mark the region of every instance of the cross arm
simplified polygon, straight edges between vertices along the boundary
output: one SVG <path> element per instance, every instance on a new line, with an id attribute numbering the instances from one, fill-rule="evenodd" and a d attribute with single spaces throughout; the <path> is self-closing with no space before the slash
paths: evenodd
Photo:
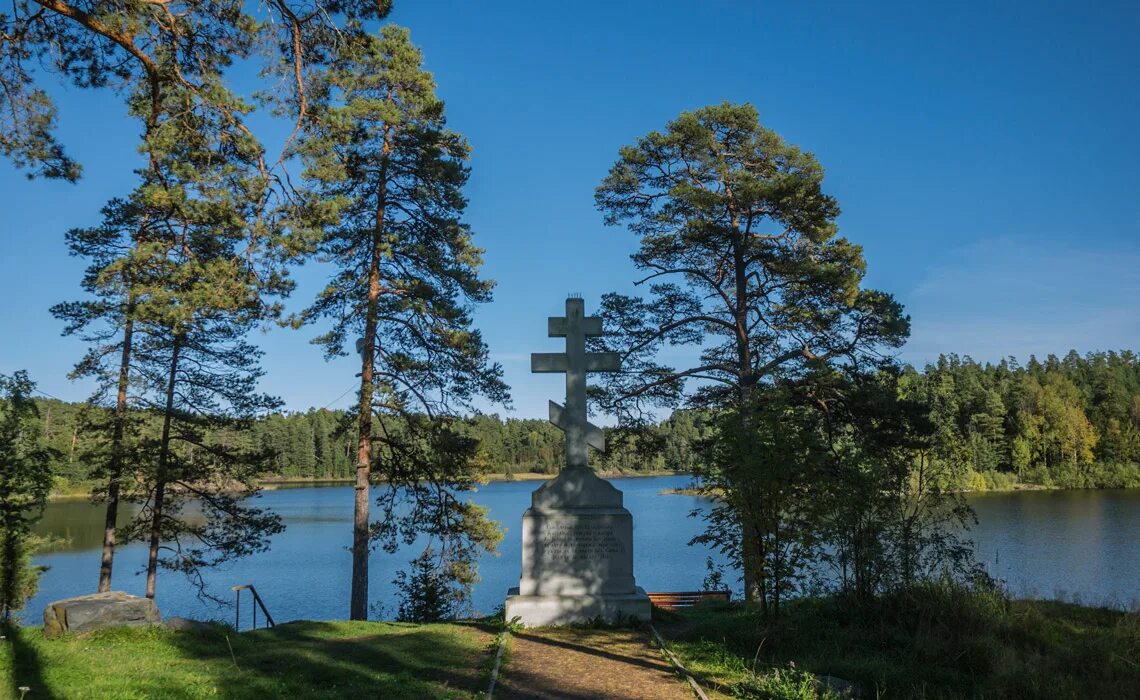
<path id="1" fill-rule="evenodd" d="M 561 405 L 553 401 L 549 401 L 549 422 L 567 432 L 574 418 L 569 415 Z M 587 444 L 602 452 L 605 452 L 605 439 L 602 429 L 584 420 L 582 426 L 585 440 Z"/>
<path id="2" fill-rule="evenodd" d="M 566 337 L 568 334 L 568 319 L 565 317 L 548 317 L 548 337 Z M 603 334 L 601 317 L 585 317 L 581 319 L 581 329 L 584 335 L 588 337 L 601 336 Z"/>
<path id="3" fill-rule="evenodd" d="M 586 353 L 586 370 L 597 372 L 619 372 L 621 369 L 621 357 L 619 353 L 607 352 L 603 353 Z"/>
<path id="4" fill-rule="evenodd" d="M 567 372 L 569 368 L 566 353 L 532 353 L 531 358 L 532 373 L 544 373 Z"/>

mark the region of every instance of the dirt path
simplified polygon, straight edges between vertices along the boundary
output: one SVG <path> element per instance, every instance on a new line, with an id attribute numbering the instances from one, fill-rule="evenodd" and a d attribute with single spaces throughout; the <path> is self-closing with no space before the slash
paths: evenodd
<path id="1" fill-rule="evenodd" d="M 502 672 L 494 694 L 495 700 L 517 700 L 523 698 L 578 700 L 602 698 L 625 700 L 693 700 L 694 694 L 653 645 L 647 632 L 630 630 L 549 628 L 536 630 L 523 630 L 514 634 L 509 651 L 509 660 Z"/>

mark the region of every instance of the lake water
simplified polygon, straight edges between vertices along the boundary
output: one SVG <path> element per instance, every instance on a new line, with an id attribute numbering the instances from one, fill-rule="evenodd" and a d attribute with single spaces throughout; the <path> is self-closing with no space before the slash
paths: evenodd
<path id="1" fill-rule="evenodd" d="M 1123 491 L 1031 492 L 979 495 L 971 499 L 980 520 L 973 533 L 979 558 L 994 575 L 1005 580 L 1014 595 L 1057 598 L 1136 609 L 1140 606 L 1140 490 Z M 324 486 L 265 491 L 260 503 L 282 515 L 287 530 L 273 539 L 270 550 L 206 574 L 212 592 L 229 599 L 231 585 L 254 583 L 276 621 L 347 618 L 348 606 L 352 503 L 351 486 Z M 688 590 L 700 588 L 709 550 L 685 545 L 702 528 L 699 520 L 687 517 L 690 510 L 708 508 L 707 502 L 691 496 L 661 495 L 660 490 L 689 485 L 688 476 L 612 479 L 625 495 L 625 506 L 633 513 L 635 572 L 639 584 L 647 590 Z M 93 591 L 97 582 L 102 510 L 82 500 L 49 503 L 39 530 L 70 539 L 67 549 L 38 556 L 36 562 L 50 567 L 40 580 L 40 591 L 26 609 L 25 620 L 38 625 L 43 608 L 49 601 Z M 488 483 L 471 496 L 507 529 L 498 556 L 486 555 L 480 562 L 481 581 L 473 592 L 475 611 L 489 614 L 501 605 L 508 588 L 519 583 L 521 516 L 540 481 Z M 156 601 L 165 616 L 231 620 L 234 611 L 197 598 L 192 587 L 178 574 L 160 571 Z M 392 578 L 420 549 L 410 547 L 393 555 L 376 551 L 370 562 L 370 591 L 374 618 L 394 616 L 395 596 Z M 116 555 L 114 588 L 142 596 L 144 589 L 145 546 L 138 544 L 120 548 Z M 249 624 L 248 607 L 243 604 L 243 625 Z"/>

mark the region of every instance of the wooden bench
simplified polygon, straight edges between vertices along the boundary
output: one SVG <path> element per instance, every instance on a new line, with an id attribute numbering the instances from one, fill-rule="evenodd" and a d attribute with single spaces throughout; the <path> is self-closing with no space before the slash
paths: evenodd
<path id="1" fill-rule="evenodd" d="M 727 590 L 717 591 L 673 592 L 651 592 L 647 594 L 653 606 L 667 610 L 673 610 L 692 607 L 702 602 L 711 600 L 720 601 L 730 601 L 731 592 Z"/>

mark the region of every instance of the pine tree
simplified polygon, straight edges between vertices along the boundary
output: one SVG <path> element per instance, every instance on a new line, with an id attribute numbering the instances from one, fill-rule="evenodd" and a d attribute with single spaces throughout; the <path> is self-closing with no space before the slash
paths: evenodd
<path id="1" fill-rule="evenodd" d="M 11 376 L 0 375 L 0 617 L 5 623 L 9 621 L 13 612 L 20 609 L 34 585 L 36 572 L 28 566 L 28 541 L 32 526 L 42 511 L 52 484 L 52 477 L 49 466 L 51 453 L 40 444 L 41 433 L 36 424 L 39 416 L 31 395 L 35 386 L 22 370 Z"/>
<path id="2" fill-rule="evenodd" d="M 132 104 L 146 124 L 142 146 L 148 164 L 137 172 L 142 182 L 129 198 L 109 204 L 102 227 L 69 233 L 72 252 L 92 259 L 83 284 L 95 299 L 56 306 L 54 312 L 69 323 L 65 332 L 80 333 L 92 344 L 75 373 L 95 377 L 100 388 L 93 399 L 98 404 L 114 393 L 109 443 L 96 473 L 108 480 L 106 523 L 99 589 L 110 587 L 118 505 L 128 461 L 132 465 L 131 484 L 150 516 L 148 594 L 153 596 L 160 542 L 181 532 L 164 513 L 167 482 L 176 479 L 184 493 L 193 490 L 184 469 L 172 471 L 175 443 L 197 444 L 193 434 L 175 425 L 184 416 L 210 417 L 211 412 L 243 420 L 274 404 L 253 392 L 258 353 L 241 340 L 252 324 L 275 315 L 279 307 L 268 299 L 288 291 L 290 284 L 281 267 L 286 251 L 278 223 L 264 214 L 265 193 L 270 184 L 264 173 L 262 149 L 240 120 L 248 108 L 220 84 L 220 73 L 199 73 L 199 90 L 167 86 L 156 101 L 147 82 L 133 95 Z M 129 434 L 131 406 L 154 410 L 163 423 L 157 443 Z M 275 526 L 254 510 L 243 513 L 228 501 L 221 510 L 271 531 Z M 210 558 L 197 552 L 181 558 L 178 567 L 187 573 Z M 218 550 L 240 551 L 242 547 L 210 535 Z M 130 536 L 139 537 L 138 522 L 127 529 Z M 149 474 L 141 466 L 153 457 Z M 262 535 L 248 533 L 254 542 Z"/>
<path id="3" fill-rule="evenodd" d="M 75 181 L 82 171 L 54 136 L 56 107 L 49 93 L 36 85 L 46 71 L 79 88 L 133 88 L 145 84 L 156 105 L 169 85 L 208 94 L 210 85 L 197 82 L 198 72 L 228 67 L 236 59 L 249 58 L 255 46 L 271 47 L 265 68 L 285 78 L 275 91 L 287 94 L 292 106 L 289 116 L 298 121 L 306 114 L 306 70 L 329 59 L 331 50 L 344 35 L 363 32 L 362 22 L 384 18 L 391 11 L 391 0 L 273 0 L 263 3 L 248 3 L 237 0 L 180 0 L 176 2 L 139 2 L 132 0 L 14 0 L 0 15 L 0 154 L 35 176 Z"/>
<path id="4" fill-rule="evenodd" d="M 81 333 L 92 347 L 74 373 L 97 378 L 96 404 L 114 403 L 103 426 L 108 438 L 95 473 L 106 480 L 106 524 L 98 590 L 110 590 L 119 495 L 129 443 L 133 350 L 139 339 L 141 314 L 147 303 L 136 289 L 153 283 L 152 262 L 166 254 L 157 229 L 188 213 L 177 209 L 200 195 L 209 200 L 211 193 L 194 192 L 183 202 L 162 199 L 190 192 L 182 185 L 195 161 L 170 157 L 178 140 L 211 133 L 216 142 L 205 148 L 214 181 L 202 184 L 215 188 L 238 188 L 230 193 L 252 205 L 239 215 L 247 218 L 251 254 L 267 260 L 295 245 L 277 235 L 288 222 L 289 182 L 282 174 L 284 156 L 269 164 L 243 120 L 247 109 L 224 85 L 224 71 L 237 59 L 250 57 L 255 46 L 270 45 L 278 50 L 267 59 L 270 71 L 291 71 L 283 87 L 293 106 L 290 116 L 298 121 L 305 116 L 305 68 L 326 59 L 342 32 L 359 32 L 362 20 L 382 18 L 390 9 L 390 2 L 367 0 L 313 4 L 275 0 L 259 5 L 227 0 L 220 3 L 188 0 L 175 7 L 162 3 L 17 0 L 8 14 L 0 14 L 0 107 L 6 107 L 1 123 L 12 136 L 0 139 L 0 153 L 44 176 L 76 179 L 79 171 L 52 136 L 54 105 L 31 81 L 37 76 L 26 68 L 29 58 L 41 58 L 41 65 L 79 87 L 120 86 L 128 98 L 131 114 L 141 121 L 147 165 L 139 172 L 143 183 L 130 198 L 109 204 L 101 229 L 73 232 L 69 241 L 73 253 L 93 259 L 83 286 L 96 300 L 56 306 L 54 311 L 67 322 L 66 333 Z M 235 159 L 256 168 L 256 176 L 224 171 Z M 278 272 L 269 272 L 265 286 L 279 285 Z M 208 215 L 197 211 L 190 218 Z"/>
<path id="5" fill-rule="evenodd" d="M 619 158 L 596 192 L 596 202 L 608 225 L 624 224 L 642 240 L 632 262 L 646 275 L 637 284 L 649 284 L 649 298 L 607 294 L 602 301 L 609 335 L 596 343 L 622 353 L 624 372 L 609 375 L 598 397 L 628 425 L 644 419 L 648 407 L 676 405 L 684 395 L 686 382 L 697 385 L 691 396 L 692 405 L 746 410 L 758 400 L 753 393 L 775 377 L 796 378 L 819 366 L 857 368 L 903 342 L 910 328 L 899 304 L 888 294 L 859 287 L 866 266 L 859 247 L 837 236 L 838 203 L 822 190 L 823 170 L 815 158 L 761 125 L 755 107 L 727 103 L 691 111 L 619 151 Z M 760 598 L 757 581 L 764 525 L 746 473 L 727 470 L 714 474 L 738 516 L 746 596 Z M 686 346 L 697 359 L 677 369 L 658 361 L 660 349 L 670 346 Z M 742 413 L 740 427 L 721 434 L 743 440 L 751 421 Z"/>
<path id="6" fill-rule="evenodd" d="M 240 504 L 242 497 L 256 494 L 255 477 L 268 466 L 267 456 L 206 443 L 202 429 L 232 423 L 247 424 L 257 414 L 275 407 L 279 402 L 256 391 L 260 353 L 243 339 L 251 328 L 281 311 L 273 297 L 287 293 L 292 286 L 281 266 L 285 259 L 279 229 L 262 215 L 262 194 L 266 188 L 260 144 L 233 118 L 248 109 L 219 83 L 210 90 L 210 101 L 189 90 L 173 92 L 164 104 L 164 113 L 145 145 L 150 165 L 134 198 L 146 222 L 137 235 L 146 242 L 148 272 L 137 289 L 146 304 L 137 317 L 150 331 L 134 351 L 144 398 L 163 421 L 160 436 L 142 449 L 152 458 L 150 471 L 145 474 L 146 497 L 141 516 L 149 518 L 147 594 L 153 598 L 159 564 L 184 572 L 200 583 L 199 568 L 259 550 L 281 526 L 278 516 Z M 198 500 L 208 515 L 205 526 L 178 517 L 180 497 Z M 135 527 L 129 534 L 141 539 L 141 528 Z M 160 549 L 172 555 L 163 560 Z"/>
<path id="7" fill-rule="evenodd" d="M 317 340 L 330 356 L 343 355 L 355 345 L 361 359 L 360 386 L 356 409 L 357 437 L 350 618 L 367 618 L 370 485 L 374 469 L 382 473 L 388 490 L 381 498 L 382 518 L 376 529 L 386 546 L 394 547 L 396 539 L 423 530 L 442 539 L 437 550 L 440 566 L 452 570 L 460 581 L 470 583 L 472 546 L 491 548 L 498 537 L 477 508 L 457 500 L 455 494 L 471 484 L 474 441 L 455 434 L 452 417 L 478 394 L 502 402 L 507 397 L 499 366 L 489 364 L 485 343 L 471 322 L 470 305 L 490 301 L 491 283 L 478 277 L 481 255 L 461 218 L 466 202 L 461 191 L 468 178 L 466 141 L 444 127 L 443 105 L 405 29 L 387 25 L 378 36 L 362 36 L 345 42 L 336 62 L 312 85 L 310 113 L 299 148 L 313 192 L 309 214 L 327 228 L 321 252 L 338 270 L 303 317 L 304 323 L 329 318 L 332 328 Z M 397 514 L 398 492 L 414 501 L 407 516 Z"/>
<path id="8" fill-rule="evenodd" d="M 124 462 L 140 422 L 130 414 L 130 363 L 135 337 L 135 318 L 140 302 L 137 287 L 146 251 L 141 245 L 136 248 L 135 225 L 140 218 L 137 206 L 130 201 L 114 200 L 103 209 L 104 220 L 100 228 L 74 229 L 66 235 L 71 254 L 90 260 L 81 287 L 92 297 L 85 301 L 56 304 L 50 311 L 65 322 L 64 335 L 78 334 L 88 345 L 88 350 L 72 372 L 72 378 L 85 377 L 95 379 L 96 389 L 88 403 L 94 407 L 111 405 L 111 411 L 86 411 L 84 429 L 90 433 L 107 435 L 107 439 L 86 452 L 83 460 L 91 465 L 91 476 L 107 485 L 95 494 L 105 500 L 105 521 L 98 589 L 101 593 L 110 590 Z"/>

